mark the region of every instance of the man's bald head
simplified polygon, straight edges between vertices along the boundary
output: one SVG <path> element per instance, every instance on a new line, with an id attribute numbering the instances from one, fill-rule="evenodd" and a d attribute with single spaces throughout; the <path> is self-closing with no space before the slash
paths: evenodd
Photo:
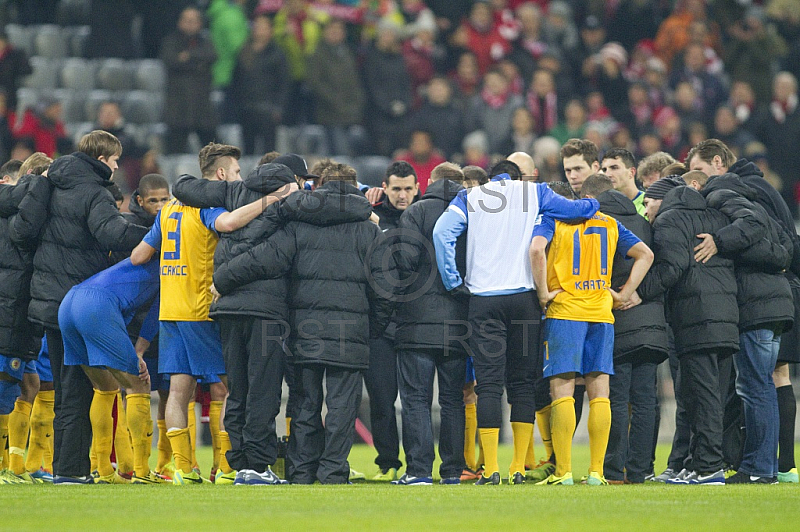
<path id="1" fill-rule="evenodd" d="M 522 181 L 538 181 L 538 170 L 532 157 L 528 153 L 519 151 L 513 153 L 507 157 L 507 160 L 515 163 L 520 169 L 522 173 Z"/>

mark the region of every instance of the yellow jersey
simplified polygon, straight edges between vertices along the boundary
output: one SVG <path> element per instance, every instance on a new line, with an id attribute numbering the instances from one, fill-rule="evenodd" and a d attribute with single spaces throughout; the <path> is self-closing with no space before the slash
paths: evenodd
<path id="1" fill-rule="evenodd" d="M 547 277 L 549 290 L 563 289 L 549 305 L 546 314 L 548 318 L 597 323 L 615 323 L 612 311 L 613 301 L 610 292 L 613 260 L 616 252 L 626 256 L 629 248 L 641 241 L 615 219 L 598 211 L 593 217 L 579 224 L 569 224 L 544 217 L 534 230 L 534 236 L 544 236 L 551 242 L 547 255 Z"/>
<path id="2" fill-rule="evenodd" d="M 213 281 L 213 257 L 219 237 L 214 229 L 214 222 L 218 216 L 226 211 L 220 208 L 208 209 L 200 209 L 184 205 L 174 198 L 162 208 L 151 230 L 145 237 L 145 242 L 160 251 L 160 311 L 159 320 L 164 321 L 211 321 L 208 316 L 209 309 L 212 299 L 210 288 Z"/>

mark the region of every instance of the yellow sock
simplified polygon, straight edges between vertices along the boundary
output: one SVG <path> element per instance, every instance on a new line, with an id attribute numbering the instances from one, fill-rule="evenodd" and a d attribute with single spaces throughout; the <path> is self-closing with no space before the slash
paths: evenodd
<path id="1" fill-rule="evenodd" d="M 118 471 L 125 473 L 129 473 L 134 470 L 134 455 L 132 445 L 132 438 L 129 430 L 126 413 L 121 393 L 118 393 L 115 406 L 117 414 L 117 422 L 114 439 L 114 446 Z"/>
<path id="2" fill-rule="evenodd" d="M 198 464 L 196 456 L 196 435 L 197 437 L 196 422 L 195 401 L 191 401 L 188 406 L 188 427 L 191 448 L 190 449 L 190 459 L 192 467 L 198 467 Z"/>
<path id="3" fill-rule="evenodd" d="M 511 424 L 513 435 L 513 456 L 509 471 L 512 477 L 514 473 L 519 472 L 524 474 L 525 470 L 525 459 L 530 446 L 530 442 L 533 432 L 533 423 L 513 422 Z"/>
<path id="4" fill-rule="evenodd" d="M 5 415 L 0 415 L 0 449 L 2 452 L 2 458 L 0 461 L 0 471 L 8 469 L 9 458 L 7 450 L 8 430 L 9 419 L 10 413 Z"/>
<path id="5" fill-rule="evenodd" d="M 150 401 L 150 394 L 142 393 L 144 394 L 129 394 L 127 397 L 127 415 L 131 437 L 133 441 L 133 465 L 134 471 L 137 477 L 144 477 L 149 474 L 150 440 L 152 436 L 152 425 Z"/>
<path id="6" fill-rule="evenodd" d="M 223 401 L 211 401 L 209 408 L 209 428 L 212 442 L 213 456 L 213 460 L 212 469 L 215 470 L 219 468 L 220 440 L 220 431 L 222 411 Z"/>
<path id="7" fill-rule="evenodd" d="M 164 468 L 172 459 L 172 449 L 169 438 L 167 436 L 167 431 L 165 419 L 157 419 L 158 434 L 157 449 L 158 451 L 156 472 L 162 472 Z"/>
<path id="8" fill-rule="evenodd" d="M 32 472 L 42 468 L 49 472 L 53 473 L 53 442 L 54 402 L 55 390 L 39 391 L 34 402 L 31 417 L 31 431 L 28 456 L 26 462 L 26 469 Z"/>
<path id="9" fill-rule="evenodd" d="M 536 412 L 536 422 L 538 425 L 540 434 L 546 455 L 545 459 L 548 460 L 553 456 L 553 446 L 551 436 L 551 405 L 549 405 Z"/>
<path id="10" fill-rule="evenodd" d="M 465 404 L 465 422 L 464 445 L 464 457 L 467 468 L 475 471 L 478 465 L 475 461 L 475 444 L 477 428 L 477 423 L 476 404 Z"/>
<path id="11" fill-rule="evenodd" d="M 32 404 L 17 398 L 14 409 L 9 416 L 8 423 L 9 468 L 15 475 L 22 475 L 25 471 L 25 449 L 27 444 L 32 406 Z"/>
<path id="12" fill-rule="evenodd" d="M 484 476 L 488 477 L 499 471 L 498 457 L 497 456 L 499 440 L 499 428 L 479 428 L 478 431 L 485 457 L 484 470 Z"/>
<path id="13" fill-rule="evenodd" d="M 610 400 L 607 398 L 595 398 L 589 402 L 590 408 L 588 419 L 588 426 L 590 449 L 590 471 L 595 471 L 602 477 L 604 473 L 603 468 L 610 430 L 611 420 Z"/>
<path id="14" fill-rule="evenodd" d="M 98 462 L 96 449 L 95 438 L 93 435 L 92 441 L 90 447 L 90 470 L 93 472 L 98 470 Z"/>
<path id="15" fill-rule="evenodd" d="M 291 417 L 286 417 L 286 435 L 289 436 L 291 432 Z"/>
<path id="16" fill-rule="evenodd" d="M 97 459 L 97 470 L 100 476 L 107 476 L 114 473 L 110 458 L 113 442 L 113 428 L 112 409 L 118 390 L 110 391 L 103 391 L 95 389 L 90 411 L 90 419 L 92 427 L 93 437 L 93 446 Z"/>
<path id="17" fill-rule="evenodd" d="M 175 467 L 185 473 L 192 473 L 191 454 L 191 441 L 188 433 L 190 429 L 186 428 L 185 429 L 171 430 L 166 433 L 172 447 L 175 463 Z"/>
<path id="18" fill-rule="evenodd" d="M 483 445 L 482 441 L 479 436 L 478 441 L 478 447 L 479 449 L 478 458 L 476 462 L 476 468 L 480 468 L 484 466 L 485 462 L 485 458 Z"/>
<path id="19" fill-rule="evenodd" d="M 233 470 L 228 463 L 226 455 L 227 451 L 231 450 L 232 448 L 229 435 L 226 431 L 220 431 L 219 434 L 220 445 L 219 458 L 219 470 L 223 473 L 229 473 Z"/>
<path id="20" fill-rule="evenodd" d="M 532 469 L 536 466 L 535 447 L 535 436 L 534 431 L 532 431 L 529 445 L 527 451 L 525 459 L 525 465 L 526 469 Z"/>
<path id="21" fill-rule="evenodd" d="M 551 425 L 552 441 L 556 458 L 556 470 L 555 475 L 560 477 L 572 471 L 571 456 L 572 444 L 572 440 L 576 424 L 576 418 L 574 408 L 574 398 L 570 396 L 558 399 L 552 402 L 551 407 L 551 413 L 552 421 Z"/>

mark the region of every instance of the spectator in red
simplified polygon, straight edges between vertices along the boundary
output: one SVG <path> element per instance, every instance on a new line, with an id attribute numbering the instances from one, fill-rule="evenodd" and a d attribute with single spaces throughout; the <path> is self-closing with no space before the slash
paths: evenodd
<path id="1" fill-rule="evenodd" d="M 671 67 L 673 60 L 677 54 L 684 50 L 690 40 L 689 28 L 692 22 L 698 20 L 703 21 L 707 20 L 705 4 L 704 0 L 681 0 L 676 6 L 672 14 L 661 23 L 655 39 L 655 45 L 657 53 L 667 66 Z M 712 45 L 718 41 L 718 30 L 715 26 L 710 37 Z"/>
<path id="2" fill-rule="evenodd" d="M 459 56 L 455 72 L 451 74 L 451 78 L 456 88 L 456 99 L 463 102 L 468 100 L 478 92 L 481 80 L 476 56 L 471 52 L 465 52 Z"/>
<path id="3" fill-rule="evenodd" d="M 525 3 L 517 9 L 517 17 L 520 22 L 520 29 L 518 38 L 513 43 L 513 48 L 509 56 L 520 68 L 525 79 L 530 79 L 541 57 L 548 49 L 548 44 L 545 39 L 542 29 L 542 17 L 540 9 L 534 4 Z"/>
<path id="4" fill-rule="evenodd" d="M 553 74 L 549 70 L 540 69 L 534 72 L 530 88 L 527 95 L 527 107 L 530 111 L 534 120 L 537 135 L 544 135 L 552 129 L 559 123 L 559 119 L 562 114 L 561 103 L 558 98 Z"/>
<path id="5" fill-rule="evenodd" d="M 495 67 L 484 76 L 484 83 L 480 95 L 474 96 L 466 116 L 468 131 L 482 130 L 487 134 L 490 154 L 501 153 L 503 143 L 511 133 L 511 120 L 515 110 L 524 105 L 523 97 L 511 93 L 509 80 Z"/>
<path id="6" fill-rule="evenodd" d="M 485 74 L 490 67 L 509 53 L 511 48 L 509 42 L 500 33 L 493 19 L 491 8 L 486 1 L 477 1 L 473 5 L 468 19 L 461 24 L 452 37 L 452 44 L 471 50 L 477 57 L 480 75 Z"/>
<path id="7" fill-rule="evenodd" d="M 409 149 L 400 151 L 395 155 L 395 160 L 408 162 L 414 169 L 417 175 L 419 186 L 419 196 L 424 195 L 426 189 L 433 169 L 440 164 L 447 161 L 439 150 L 435 148 L 434 141 L 430 132 L 423 130 L 415 130 L 411 134 Z"/>
<path id="8" fill-rule="evenodd" d="M 73 148 L 72 142 L 67 134 L 63 123 L 61 119 L 62 105 L 60 101 L 48 96 L 40 98 L 34 109 L 26 109 L 21 118 L 14 113 L 9 113 L 9 123 L 14 139 L 31 139 L 34 144 L 34 151 L 40 151 L 52 158 L 72 152 Z"/>

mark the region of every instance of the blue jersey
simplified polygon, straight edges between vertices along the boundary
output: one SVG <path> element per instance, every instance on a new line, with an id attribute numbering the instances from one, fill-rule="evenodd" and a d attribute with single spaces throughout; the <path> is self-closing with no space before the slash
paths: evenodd
<path id="1" fill-rule="evenodd" d="M 137 310 L 148 303 L 153 302 L 147 316 L 144 321 L 140 336 L 148 340 L 152 340 L 158 331 L 159 260 L 154 259 L 141 266 L 134 266 L 128 258 L 107 269 L 100 272 L 79 284 L 76 289 L 83 288 L 101 290 L 115 297 L 119 304 L 119 308 L 126 324 L 130 322 Z"/>

